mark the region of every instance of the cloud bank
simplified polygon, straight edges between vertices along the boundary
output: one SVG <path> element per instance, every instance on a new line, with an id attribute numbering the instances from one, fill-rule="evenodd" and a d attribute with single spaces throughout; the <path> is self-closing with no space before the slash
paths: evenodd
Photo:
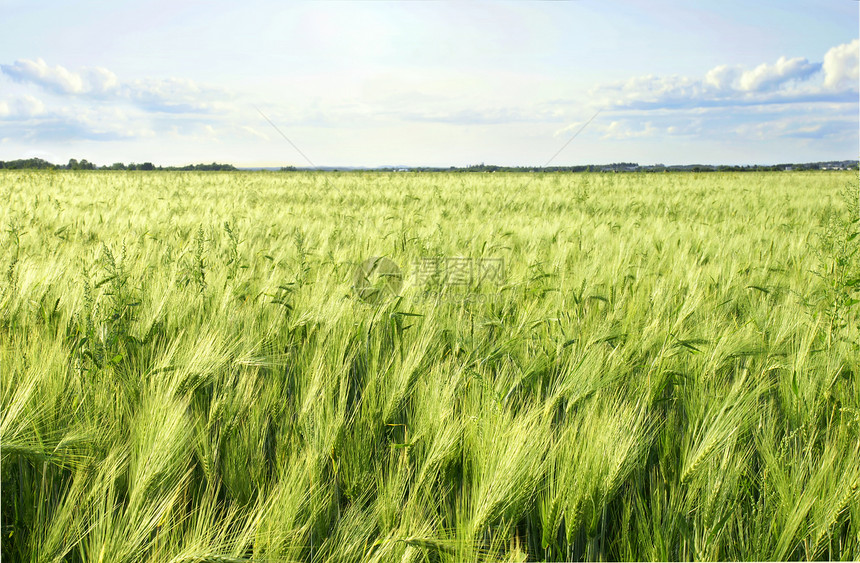
<path id="1" fill-rule="evenodd" d="M 10 64 L 0 64 L 0 74 L 24 93 L 0 96 L 0 140 L 12 139 L 29 143 L 78 140 L 111 142 L 150 139 L 157 136 L 192 136 L 196 134 L 208 134 L 206 128 L 212 122 L 224 119 L 235 96 L 226 90 L 199 84 L 192 80 L 181 78 L 149 78 L 123 81 L 111 70 L 101 67 L 84 68 L 73 71 L 59 65 L 50 65 L 40 58 L 32 60 L 20 59 Z"/>
<path id="2" fill-rule="evenodd" d="M 40 58 L 35 60 L 20 59 L 11 64 L 0 64 L 0 71 L 15 82 L 34 85 L 49 93 L 68 98 L 97 101 L 124 102 L 130 103 L 146 111 L 176 113 L 207 113 L 220 109 L 231 96 L 224 90 L 211 87 L 204 87 L 189 79 L 176 78 L 136 80 L 123 82 L 110 70 L 100 67 L 86 68 L 73 72 L 59 65 L 51 66 Z"/>
<path id="3" fill-rule="evenodd" d="M 775 137 L 855 139 L 858 125 L 858 68 L 860 64 L 860 41 L 856 40 L 831 48 L 818 63 L 799 57 L 780 57 L 775 63 L 763 63 L 753 68 L 725 65 L 714 67 L 701 77 L 647 75 L 631 78 L 627 81 L 595 86 L 590 92 L 594 104 L 611 112 L 613 120 L 602 126 L 604 138 L 621 139 L 625 138 L 708 134 L 741 137 L 752 140 Z"/>
<path id="4" fill-rule="evenodd" d="M 764 63 L 750 70 L 735 66 L 721 65 L 710 70 L 701 78 L 672 76 L 664 77 L 650 75 L 632 78 L 625 82 L 597 86 L 590 93 L 600 105 L 613 109 L 637 110 L 747 106 L 781 103 L 822 102 L 857 102 L 858 86 L 858 54 L 860 43 L 857 39 L 849 43 L 832 48 L 825 55 L 822 63 L 809 62 L 806 58 L 780 58 L 773 64 Z"/>

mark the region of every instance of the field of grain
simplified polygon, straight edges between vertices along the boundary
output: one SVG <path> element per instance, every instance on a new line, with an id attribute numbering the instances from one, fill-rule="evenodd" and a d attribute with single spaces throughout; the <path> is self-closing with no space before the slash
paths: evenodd
<path id="1" fill-rule="evenodd" d="M 203 562 L 286 561 L 761 560 L 765 559 L 860 559 L 860 337 L 857 302 L 860 273 L 856 216 L 857 173 L 557 174 L 2 172 L 0 181 L 0 362 L 2 477 L 2 557 L 7 561 Z M 399 268 L 400 277 L 378 276 L 356 290 L 356 271 L 370 257 L 386 257 Z M 492 263 L 495 276 L 482 278 L 475 272 Z M 441 264 L 452 277 L 425 275 Z"/>

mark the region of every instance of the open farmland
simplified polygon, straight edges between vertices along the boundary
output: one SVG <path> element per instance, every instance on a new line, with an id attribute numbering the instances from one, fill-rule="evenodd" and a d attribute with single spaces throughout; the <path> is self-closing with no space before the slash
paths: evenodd
<path id="1" fill-rule="evenodd" d="M 0 335 L 3 559 L 10 561 L 364 561 L 860 559 L 860 340 L 855 289 L 860 277 L 850 188 L 856 197 L 857 173 L 553 174 L 6 172 L 0 174 Z M 367 258 L 388 257 L 401 271 L 355 291 L 356 273 Z M 494 276 L 475 275 L 492 263 Z"/>

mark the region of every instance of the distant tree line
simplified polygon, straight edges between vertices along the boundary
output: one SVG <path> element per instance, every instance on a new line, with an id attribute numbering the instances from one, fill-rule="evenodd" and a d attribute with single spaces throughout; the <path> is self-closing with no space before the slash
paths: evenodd
<path id="1" fill-rule="evenodd" d="M 615 173 L 636 172 L 736 172 L 808 170 L 858 170 L 858 160 L 844 160 L 809 163 L 788 163 L 772 165 L 708 165 L 700 164 L 678 165 L 640 165 L 636 163 L 624 162 L 599 165 L 594 164 L 570 166 L 529 167 L 517 166 L 517 167 L 481 164 L 462 167 L 421 167 L 381 168 L 375 170 L 390 171 L 487 173 L 492 172 L 539 172 L 556 173 L 611 172 Z M 0 169 L 45 169 L 68 170 L 135 170 L 198 171 L 234 171 L 238 169 L 232 165 L 215 163 L 180 166 L 155 166 L 150 162 L 126 164 L 119 162 L 110 165 L 98 166 L 84 159 L 80 160 L 72 159 L 65 165 L 57 165 L 39 158 L 0 161 Z M 312 168 L 298 168 L 294 166 L 280 167 L 281 172 L 316 170 Z M 369 170 L 367 169 L 334 168 L 329 167 L 320 170 Z"/>
<path id="2" fill-rule="evenodd" d="M 769 171 L 804 170 L 858 170 L 858 160 L 852 160 L 808 163 L 790 163 L 771 165 L 708 165 L 700 164 L 678 165 L 642 165 L 627 162 L 598 165 L 556 166 L 542 167 L 516 167 L 480 164 L 461 167 L 438 168 L 434 167 L 415 167 L 396 169 L 421 172 L 441 171 L 456 172 L 563 172 L 571 173 L 590 172 L 742 172 Z"/>
<path id="3" fill-rule="evenodd" d="M 198 164 L 182 166 L 155 166 L 151 162 L 126 164 L 119 162 L 110 165 L 98 166 L 84 159 L 80 160 L 72 159 L 65 165 L 54 164 L 39 158 L 32 158 L 7 161 L 0 161 L 0 169 L 44 169 L 67 170 L 141 170 L 145 171 L 154 170 L 183 171 L 234 171 L 239 169 L 230 164 L 220 164 L 214 162 L 210 164 Z"/>

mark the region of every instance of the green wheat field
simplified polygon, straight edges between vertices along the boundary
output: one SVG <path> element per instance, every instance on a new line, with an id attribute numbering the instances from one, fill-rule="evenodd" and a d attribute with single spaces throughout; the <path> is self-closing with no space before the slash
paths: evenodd
<path id="1" fill-rule="evenodd" d="M 518 174 L 310 172 L 6 172 L 0 179 L 0 371 L 2 375 L 2 556 L 4 561 L 194 562 L 371 561 L 763 560 L 860 559 L 860 294 L 856 172 L 812 172 L 668 174 Z M 389 258 L 400 271 L 355 282 L 365 259 Z M 422 278 L 429 268 L 453 264 L 470 276 Z M 474 274 L 487 264 L 504 265 L 492 279 Z"/>

